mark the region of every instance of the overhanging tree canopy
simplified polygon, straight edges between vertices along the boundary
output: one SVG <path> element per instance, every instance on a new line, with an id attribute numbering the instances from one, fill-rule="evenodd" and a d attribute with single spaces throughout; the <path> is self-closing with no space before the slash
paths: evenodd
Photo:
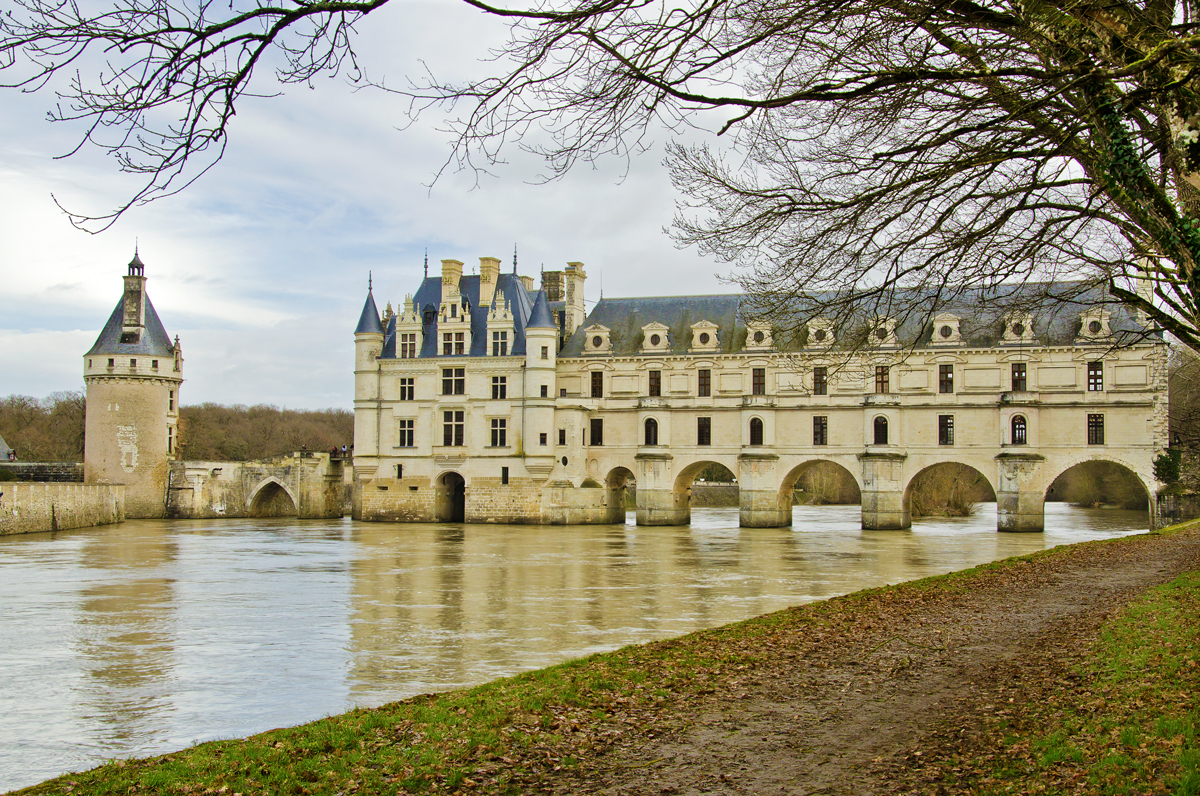
<path id="1" fill-rule="evenodd" d="M 465 0 L 482 11 L 511 19 L 511 39 L 482 80 L 464 85 L 424 84 L 401 91 L 416 104 L 467 103 L 456 125 L 459 163 L 488 163 L 504 144 L 533 131 L 553 176 L 600 155 L 629 153 L 660 123 L 675 127 L 721 114 L 730 140 L 723 148 L 672 146 L 669 157 L 673 178 L 685 197 L 675 230 L 678 239 L 741 266 L 735 273 L 766 314 L 796 319 L 870 301 L 882 315 L 933 314 L 941 304 L 1002 283 L 1034 283 L 1071 276 L 1140 311 L 1194 349 L 1200 350 L 1200 192 L 1200 100 L 1196 88 L 1200 56 L 1195 2 L 936 2 L 789 0 L 551 0 L 531 9 L 502 8 Z M 89 48 L 104 48 L 109 64 L 100 74 L 72 78 L 56 117 L 90 122 L 89 138 L 116 153 L 124 169 L 148 174 L 148 185 L 130 204 L 173 191 L 218 157 L 238 98 L 252 88 L 254 70 L 272 49 L 284 57 L 278 78 L 291 83 L 356 64 L 351 26 L 388 0 L 224 4 L 130 0 L 94 14 L 62 0 L 16 0 L 16 11 L 0 16 L 0 51 L 9 83 L 33 89 L 79 62 Z"/>

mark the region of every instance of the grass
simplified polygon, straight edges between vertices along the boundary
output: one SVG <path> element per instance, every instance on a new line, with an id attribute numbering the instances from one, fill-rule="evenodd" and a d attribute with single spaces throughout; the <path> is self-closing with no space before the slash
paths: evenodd
<path id="1" fill-rule="evenodd" d="M 733 697 L 740 681 L 753 681 L 756 664 L 797 655 L 801 644 L 819 644 L 821 638 L 879 628 L 931 596 L 969 592 L 991 578 L 1008 578 L 1039 558 L 1070 555 L 1074 545 L 919 581 L 861 592 L 666 641 L 601 654 L 465 690 L 423 696 L 373 709 L 360 709 L 293 728 L 275 730 L 247 738 L 212 742 L 150 759 L 113 762 L 87 772 L 66 775 L 24 790 L 21 794 L 287 794 L 526 793 L 630 739 L 668 730 L 689 699 Z M 979 793 L 1048 792 L 1084 777 L 1096 793 L 1149 793 L 1200 794 L 1200 746 L 1196 745 L 1200 668 L 1197 664 L 1196 628 L 1200 626 L 1200 573 L 1192 573 L 1148 594 L 1105 628 L 1087 670 L 1075 684 L 1059 685 L 1035 704 L 1016 706 L 1025 719 L 996 727 L 1007 754 L 948 761 L 945 778 Z M 1098 544 L 1138 544 L 1138 536 Z M 1130 790 L 1130 782 L 1167 790 Z"/>

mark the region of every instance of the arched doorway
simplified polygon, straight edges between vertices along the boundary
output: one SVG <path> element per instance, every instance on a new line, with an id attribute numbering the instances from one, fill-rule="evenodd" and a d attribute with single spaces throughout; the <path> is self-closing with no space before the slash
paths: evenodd
<path id="1" fill-rule="evenodd" d="M 606 486 L 608 490 L 608 497 L 607 504 L 608 514 L 607 521 L 616 524 L 625 524 L 631 495 L 636 494 L 636 482 L 634 474 L 630 469 L 623 467 L 617 467 L 610 471 L 606 479 Z"/>
<path id="2" fill-rule="evenodd" d="M 297 516 L 297 508 L 291 496 L 281 484 L 272 480 L 262 485 L 252 498 L 248 511 L 248 515 L 255 518 Z"/>
<path id="3" fill-rule="evenodd" d="M 910 481 L 905 491 L 904 500 L 906 511 L 910 516 L 970 516 L 979 504 L 996 502 L 996 493 L 989 480 L 982 472 L 968 465 L 956 462 L 940 462 L 918 472 Z"/>
<path id="4" fill-rule="evenodd" d="M 460 523 L 465 522 L 465 479 L 459 474 L 455 472 L 448 472 L 441 476 L 437 483 L 435 507 L 435 517 L 437 521 Z"/>

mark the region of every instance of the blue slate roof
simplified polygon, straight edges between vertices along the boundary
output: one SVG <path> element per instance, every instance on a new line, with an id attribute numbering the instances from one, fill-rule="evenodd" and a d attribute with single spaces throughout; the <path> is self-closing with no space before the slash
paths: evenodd
<path id="1" fill-rule="evenodd" d="M 145 296 L 145 323 L 144 330 L 137 343 L 121 343 L 125 295 L 122 296 L 91 349 L 84 355 L 145 355 L 169 357 L 174 355 L 174 346 L 155 310 L 147 292 Z"/>
<path id="2" fill-rule="evenodd" d="M 374 300 L 372 290 L 369 288 L 367 297 L 357 326 L 355 330 L 355 334 L 364 333 L 378 333 L 382 334 L 384 332 L 379 313 Z"/>
<path id="3" fill-rule="evenodd" d="M 413 297 L 416 311 L 423 321 L 422 332 L 422 346 L 418 356 L 422 358 L 439 356 L 438 313 L 441 302 L 442 279 L 437 276 L 426 276 Z M 525 328 L 533 312 L 533 300 L 517 275 L 501 273 L 497 282 L 497 293 L 502 292 L 513 316 L 513 326 L 509 349 L 510 355 L 524 355 L 526 351 Z M 485 356 L 488 350 L 487 319 L 489 309 L 479 306 L 480 278 L 477 274 L 460 278 L 459 290 L 470 319 L 471 345 L 466 356 Z M 396 358 L 394 321 L 389 324 L 381 358 Z"/>
<path id="4" fill-rule="evenodd" d="M 551 313 L 546 296 L 545 291 L 538 291 L 535 298 L 532 313 L 529 319 L 525 325 L 525 329 L 534 328 L 545 328 L 556 329 L 557 326 L 551 315 Z"/>

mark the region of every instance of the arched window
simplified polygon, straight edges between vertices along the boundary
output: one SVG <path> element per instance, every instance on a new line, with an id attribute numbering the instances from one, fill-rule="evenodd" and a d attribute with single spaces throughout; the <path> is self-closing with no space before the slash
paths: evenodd
<path id="1" fill-rule="evenodd" d="M 1025 418 L 1020 415 L 1014 415 L 1011 420 L 1011 444 L 1016 445 L 1023 445 L 1027 444 L 1027 423 Z"/>
<path id="2" fill-rule="evenodd" d="M 749 427 L 750 433 L 750 446 L 760 446 L 764 444 L 764 428 L 763 421 L 759 418 L 751 418 Z"/>
<path id="3" fill-rule="evenodd" d="M 655 419 L 650 418 L 645 421 L 644 427 L 645 431 L 644 437 L 645 441 L 644 444 L 649 446 L 658 444 L 658 424 Z"/>
<path id="4" fill-rule="evenodd" d="M 888 445 L 888 420 L 884 417 L 880 416 L 875 418 L 874 423 L 874 445 Z"/>

